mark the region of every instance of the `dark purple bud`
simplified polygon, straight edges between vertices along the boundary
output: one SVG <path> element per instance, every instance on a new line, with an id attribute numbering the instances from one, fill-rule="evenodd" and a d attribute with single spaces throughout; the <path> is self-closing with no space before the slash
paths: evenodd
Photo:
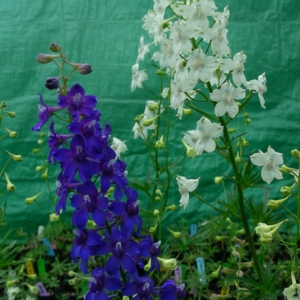
<path id="1" fill-rule="evenodd" d="M 50 47 L 49 47 L 52 52 L 59 52 L 62 48 L 56 43 L 54 42 L 50 44 Z"/>
<path id="2" fill-rule="evenodd" d="M 44 54 L 40 53 L 36 58 L 37 61 L 42 64 L 46 64 L 52 61 L 53 59 L 61 57 L 58 55 L 54 55 Z"/>
<path id="3" fill-rule="evenodd" d="M 50 90 L 57 89 L 59 86 L 59 79 L 61 78 L 57 77 L 59 78 L 55 77 L 48 77 L 45 82 L 46 89 L 47 87 Z"/>
<path id="4" fill-rule="evenodd" d="M 82 75 L 86 75 L 92 72 L 92 69 L 90 64 L 84 64 L 68 62 L 67 61 L 65 62 L 74 67 L 75 67 L 79 74 L 80 73 Z"/>

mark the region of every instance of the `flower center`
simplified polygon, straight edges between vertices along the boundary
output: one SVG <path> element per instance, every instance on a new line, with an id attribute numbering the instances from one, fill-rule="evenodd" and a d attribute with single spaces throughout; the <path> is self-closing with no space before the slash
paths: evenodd
<path id="1" fill-rule="evenodd" d="M 85 201 L 86 202 L 91 202 L 90 196 L 88 195 L 84 195 L 83 198 Z"/>

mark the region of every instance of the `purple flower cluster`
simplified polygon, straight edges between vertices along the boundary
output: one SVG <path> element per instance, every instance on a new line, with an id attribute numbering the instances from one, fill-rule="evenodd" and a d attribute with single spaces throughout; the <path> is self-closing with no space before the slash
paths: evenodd
<path id="1" fill-rule="evenodd" d="M 147 275 L 154 270 L 159 270 L 160 266 L 157 257 L 160 253 L 160 242 L 154 242 L 150 236 L 141 235 L 142 222 L 139 212 L 139 202 L 137 192 L 129 186 L 126 176 L 126 164 L 118 158 L 109 143 L 111 128 L 107 123 L 103 129 L 100 125 L 100 113 L 96 108 L 97 100 L 96 96 L 86 95 L 82 86 L 75 84 L 70 90 L 67 95 L 58 97 L 58 107 L 48 107 L 40 96 L 41 107 L 38 114 L 39 122 L 32 130 L 39 130 L 56 111 L 66 109 L 70 119 L 70 123 L 67 127 L 69 134 L 60 134 L 55 132 L 53 120 L 50 125 L 49 145 L 50 151 L 47 161 L 60 164 L 61 170 L 58 176 L 56 192 L 59 198 L 56 208 L 57 215 L 66 209 L 66 204 L 68 197 L 74 210 L 72 221 L 75 237 L 71 252 L 71 256 L 74 262 L 80 261 L 80 266 L 83 273 L 91 273 L 91 279 L 89 283 L 89 291 L 86 296 L 85 300 L 107 299 L 112 298 L 111 291 L 125 296 L 133 296 L 133 299 L 153 299 L 157 297 L 166 300 L 181 299 L 186 296 L 182 286 L 177 287 L 173 280 L 169 280 L 160 287 L 155 287 L 154 282 Z M 106 255 L 107 259 L 106 264 L 89 271 L 88 262 L 91 256 Z M 147 273 L 140 276 L 140 272 L 144 266 L 144 261 L 151 259 L 151 266 Z M 92 221 L 96 224 L 95 228 L 87 227 L 88 221 Z"/>

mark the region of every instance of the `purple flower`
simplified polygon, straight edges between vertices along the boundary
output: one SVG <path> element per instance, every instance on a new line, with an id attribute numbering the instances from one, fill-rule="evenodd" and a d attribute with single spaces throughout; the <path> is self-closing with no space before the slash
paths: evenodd
<path id="1" fill-rule="evenodd" d="M 168 280 L 162 285 L 160 293 L 160 298 L 163 300 L 168 300 L 185 299 L 186 297 L 186 293 L 184 290 L 185 285 L 183 284 L 176 286 L 175 282 L 172 280 Z"/>
<path id="2" fill-rule="evenodd" d="M 151 296 L 153 295 L 157 295 L 158 293 L 155 289 L 152 279 L 147 276 L 142 276 L 136 278 L 133 283 L 127 282 L 129 283 L 126 283 L 123 291 L 123 295 L 127 296 L 131 296 L 136 295 L 132 298 L 135 300 L 151 300 L 155 299 Z"/>
<path id="3" fill-rule="evenodd" d="M 78 189 L 78 194 L 73 195 L 71 199 L 71 205 L 76 208 L 72 218 L 72 223 L 80 229 L 84 229 L 88 220 L 89 213 L 90 213 L 95 223 L 101 228 L 105 227 L 105 223 L 106 224 L 104 211 L 108 209 L 108 199 L 105 197 L 101 197 L 98 192 L 96 187 L 91 181 L 87 181 L 82 184 Z"/>
<path id="4" fill-rule="evenodd" d="M 48 88 L 50 90 L 57 89 L 59 86 L 59 79 L 61 78 L 53 77 L 49 77 L 48 79 L 47 77 L 45 84 L 46 88 Z"/>
<path id="5" fill-rule="evenodd" d="M 116 291 L 121 289 L 122 288 L 122 284 L 120 280 L 116 278 L 110 278 L 105 276 L 105 270 L 102 268 L 97 268 L 92 271 L 92 276 L 90 280 L 89 285 L 90 290 L 89 291 L 85 297 L 85 300 L 107 300 L 109 299 L 107 294 L 105 290 L 112 291 Z"/>
<path id="6" fill-rule="evenodd" d="M 110 211 L 117 215 L 122 216 L 121 225 L 124 230 L 130 232 L 133 230 L 135 225 L 137 226 L 137 230 L 138 234 L 142 226 L 142 221 L 139 215 L 139 203 L 140 201 L 136 199 L 138 195 L 136 191 L 130 188 L 126 189 L 126 194 L 128 198 L 127 202 L 124 202 L 114 201 L 110 203 L 109 208 Z"/>
<path id="7" fill-rule="evenodd" d="M 154 242 L 150 236 L 149 236 L 140 242 L 140 255 L 143 257 L 150 257 L 151 261 L 151 266 L 149 270 L 148 269 L 148 273 L 155 269 L 159 270 L 160 269 L 160 265 L 157 258 L 161 251 L 160 247 L 161 243 L 161 241 L 159 241 L 155 243 Z"/>
<path id="8" fill-rule="evenodd" d="M 134 261 L 131 257 L 139 253 L 138 243 L 129 240 L 124 230 L 113 229 L 113 230 L 109 238 L 112 255 L 109 258 L 106 264 L 106 270 L 108 274 L 113 275 L 118 273 L 121 265 L 127 271 L 132 274 L 136 272 L 136 266 Z"/>
<path id="9" fill-rule="evenodd" d="M 82 183 L 78 182 L 79 181 L 73 180 L 72 182 L 68 183 L 61 172 L 57 177 L 58 179 L 56 183 L 57 186 L 56 193 L 59 198 L 59 200 L 56 206 L 56 213 L 59 214 L 60 214 L 60 210 L 65 211 L 66 209 L 66 203 L 69 192 L 69 190 L 72 190 L 79 187 Z"/>
<path id="10" fill-rule="evenodd" d="M 72 181 L 78 169 L 79 172 L 79 176 L 83 181 L 87 181 L 92 177 L 93 173 L 92 159 L 88 159 L 88 154 L 85 145 L 83 137 L 79 135 L 75 135 L 71 141 L 70 145 L 70 149 L 62 148 L 64 149 L 58 149 L 53 151 L 52 158 L 54 162 L 58 161 L 62 164 L 63 173 L 68 182 Z"/>
<path id="11" fill-rule="evenodd" d="M 78 84 L 74 84 L 76 85 L 73 85 L 69 92 L 67 96 L 60 96 L 58 99 L 58 105 L 62 108 L 68 108 L 72 117 L 74 121 L 78 121 L 81 115 L 87 116 L 91 115 L 97 103 L 97 97 L 92 95 L 85 95 L 85 91 L 84 91 L 83 87 Z"/>
<path id="12" fill-rule="evenodd" d="M 58 106 L 54 107 L 47 106 L 44 102 L 41 94 L 39 94 L 40 96 L 40 104 L 38 105 L 39 109 L 38 115 L 39 121 L 32 129 L 34 131 L 39 131 L 44 124 L 46 123 L 53 113 L 62 109 L 62 108 Z"/>
<path id="13" fill-rule="evenodd" d="M 83 229 L 85 230 L 74 230 L 75 235 L 74 244 L 71 250 L 71 256 L 74 262 L 77 262 L 77 258 L 80 257 L 82 261 L 80 266 L 83 273 L 89 273 L 86 265 L 90 256 L 93 256 L 98 254 L 103 255 L 109 253 L 109 247 L 108 243 L 104 241 L 102 237 L 98 234 L 96 230 L 89 230 Z"/>
<path id="14" fill-rule="evenodd" d="M 74 136 L 74 134 L 67 134 L 63 135 L 57 134 L 54 130 L 54 122 L 52 121 L 49 128 L 51 132 L 49 136 L 48 145 L 50 148 L 49 154 L 48 157 L 48 162 L 50 162 L 52 157 L 53 152 L 57 149 L 63 144 L 66 143 L 66 140 Z"/>

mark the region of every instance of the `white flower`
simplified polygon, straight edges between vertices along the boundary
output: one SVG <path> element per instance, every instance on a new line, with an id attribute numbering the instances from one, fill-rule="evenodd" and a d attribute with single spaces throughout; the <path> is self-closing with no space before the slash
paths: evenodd
<path id="1" fill-rule="evenodd" d="M 131 87 L 131 91 L 133 91 L 137 88 L 136 87 L 142 88 L 142 82 L 148 79 L 147 75 L 144 70 L 140 71 L 139 70 L 139 64 L 137 63 L 132 66 L 132 78 Z"/>
<path id="2" fill-rule="evenodd" d="M 191 68 L 190 69 L 190 76 L 196 80 L 200 79 L 204 82 L 208 82 L 210 79 L 212 74 L 212 70 L 216 67 L 216 61 L 214 57 L 210 56 L 206 57 L 205 53 L 199 48 L 194 50 L 188 58 L 187 67 Z"/>
<path id="3" fill-rule="evenodd" d="M 244 99 L 245 95 L 245 90 L 239 87 L 238 88 L 234 88 L 232 84 L 229 82 L 225 82 L 221 87 L 221 89 L 215 89 L 210 95 L 211 100 L 214 101 L 218 102 L 216 106 L 215 107 L 215 113 L 217 117 L 223 116 L 227 111 L 231 118 L 234 118 L 239 111 L 239 108 L 237 104 L 234 100 Z"/>
<path id="4" fill-rule="evenodd" d="M 11 287 L 7 289 L 8 300 L 14 300 L 16 296 L 16 294 L 20 293 L 20 288 L 18 287 Z"/>
<path id="5" fill-rule="evenodd" d="M 234 84 L 238 86 L 239 86 L 246 83 L 246 79 L 244 73 L 244 64 L 246 61 L 246 55 L 245 55 L 242 50 L 241 52 L 235 54 L 233 58 L 233 65 L 234 63 L 232 75 Z"/>
<path id="6" fill-rule="evenodd" d="M 184 210 L 187 206 L 189 202 L 189 192 L 193 192 L 197 187 L 199 182 L 200 177 L 196 179 L 188 179 L 182 176 L 178 176 L 178 174 L 176 179 L 179 187 L 179 192 L 181 193 L 180 206 L 184 206 Z"/>
<path id="7" fill-rule="evenodd" d="M 122 141 L 117 138 L 113 137 L 113 142 L 112 140 L 111 148 L 116 152 L 116 156 L 119 157 L 120 157 L 121 153 L 122 153 L 128 150 L 128 149 L 124 141 Z"/>
<path id="8" fill-rule="evenodd" d="M 195 86 L 197 82 L 196 80 L 190 78 L 186 78 L 181 80 L 180 78 L 177 78 L 176 82 L 174 81 L 171 82 L 171 97 L 170 101 L 171 103 L 170 107 L 177 110 L 177 116 L 181 119 L 183 113 L 183 109 L 184 101 L 189 97 L 185 94 L 188 93 L 192 98 L 194 94 L 192 90 Z"/>
<path id="9" fill-rule="evenodd" d="M 160 43 L 160 48 L 161 52 L 159 51 L 154 52 L 154 53 L 151 59 L 155 61 L 159 61 L 160 68 L 164 68 L 168 66 L 168 67 L 172 68 L 176 65 L 177 59 L 177 55 L 175 54 L 172 41 L 164 37 Z"/>
<path id="10" fill-rule="evenodd" d="M 149 47 L 148 45 L 144 45 L 144 38 L 145 37 L 141 36 L 139 44 L 138 52 L 138 56 L 136 62 L 138 62 L 144 60 L 144 56 L 149 52 Z"/>
<path id="11" fill-rule="evenodd" d="M 250 158 L 253 164 L 259 166 L 263 166 L 261 173 L 262 179 L 269 184 L 274 178 L 278 179 L 282 179 L 283 178 L 278 166 L 279 165 L 283 164 L 283 162 L 282 153 L 275 152 L 269 145 L 267 153 L 266 151 L 266 154 L 259 150 L 259 153 L 256 153 L 250 156 Z"/>
<path id="12" fill-rule="evenodd" d="M 292 283 L 289 287 L 284 289 L 283 294 L 287 299 L 288 300 L 296 300 L 300 299 L 300 284 L 297 284 L 296 281 L 295 277 L 293 272 L 291 272 Z M 297 293 L 297 296 L 294 295 Z"/>
<path id="13" fill-rule="evenodd" d="M 265 109 L 265 102 L 263 94 L 267 91 L 265 73 L 262 73 L 264 74 L 258 76 L 258 80 L 252 80 L 246 83 L 245 85 L 248 90 L 253 90 L 258 93 L 258 96 L 260 101 L 261 107 Z"/>
<path id="14" fill-rule="evenodd" d="M 199 139 L 196 143 L 195 148 L 199 156 L 200 155 L 205 151 L 208 152 L 212 152 L 216 149 L 216 144 L 213 138 L 217 138 L 221 136 L 223 131 L 223 126 L 220 125 L 215 123 L 211 123 L 209 119 L 202 117 L 197 123 L 197 130 L 198 130 L 200 134 L 200 138 Z"/>

